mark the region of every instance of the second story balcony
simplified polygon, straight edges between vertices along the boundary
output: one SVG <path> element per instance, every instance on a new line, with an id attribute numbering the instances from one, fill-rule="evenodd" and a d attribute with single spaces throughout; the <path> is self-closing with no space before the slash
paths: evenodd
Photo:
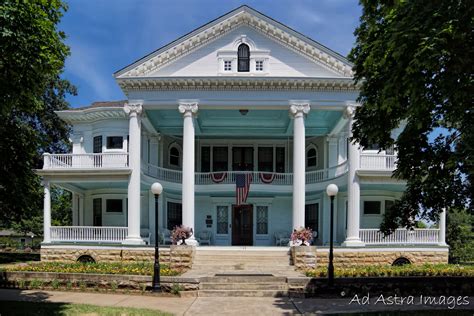
<path id="1" fill-rule="evenodd" d="M 103 153 L 81 154 L 50 154 L 46 153 L 44 156 L 44 162 L 43 169 L 119 169 L 125 169 L 129 168 L 129 162 L 128 153 Z"/>

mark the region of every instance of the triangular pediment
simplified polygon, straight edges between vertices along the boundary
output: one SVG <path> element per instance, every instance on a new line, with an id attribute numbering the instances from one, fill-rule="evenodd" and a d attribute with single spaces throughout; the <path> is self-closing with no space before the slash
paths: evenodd
<path id="1" fill-rule="evenodd" d="M 301 34 L 247 6 L 242 6 L 174 41 L 115 73 L 116 79 L 149 78 L 157 77 L 216 76 L 233 74 L 223 72 L 222 65 L 217 64 L 219 60 L 231 55 L 236 43 L 243 42 L 250 45 L 253 56 L 260 56 L 270 59 L 268 71 L 263 71 L 261 75 L 282 77 L 352 77 L 352 65 L 346 58 Z"/>

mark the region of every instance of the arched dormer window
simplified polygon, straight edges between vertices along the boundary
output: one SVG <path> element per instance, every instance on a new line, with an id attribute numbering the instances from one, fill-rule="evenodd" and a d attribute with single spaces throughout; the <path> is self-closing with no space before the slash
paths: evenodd
<path id="1" fill-rule="evenodd" d="M 172 144 L 169 149 L 169 164 L 172 166 L 179 167 L 180 165 L 180 160 L 181 152 L 179 146 L 176 144 Z"/>
<path id="2" fill-rule="evenodd" d="M 250 70 L 250 50 L 248 45 L 244 44 L 240 44 L 238 48 L 238 72 L 249 72 Z"/>
<path id="3" fill-rule="evenodd" d="M 309 168 L 316 168 L 318 164 L 318 152 L 316 146 L 312 145 L 306 150 L 306 167 Z"/>

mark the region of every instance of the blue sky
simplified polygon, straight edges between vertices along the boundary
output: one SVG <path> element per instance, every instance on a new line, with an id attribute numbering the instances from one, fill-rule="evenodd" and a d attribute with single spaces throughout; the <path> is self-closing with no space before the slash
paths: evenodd
<path id="1" fill-rule="evenodd" d="M 298 31 L 345 56 L 350 50 L 354 41 L 353 33 L 358 23 L 361 11 L 357 0 L 253 0 L 249 1 L 231 0 L 176 0 L 172 1 L 158 0 L 102 0 L 98 1 L 68 0 L 69 9 L 65 14 L 59 28 L 67 34 L 66 43 L 71 47 L 71 55 L 67 60 L 63 77 L 71 81 L 78 89 L 78 96 L 67 98 L 72 107 L 87 105 L 95 101 L 121 100 L 125 98 L 112 76 L 114 72 L 181 36 L 241 5 L 245 4 Z"/>

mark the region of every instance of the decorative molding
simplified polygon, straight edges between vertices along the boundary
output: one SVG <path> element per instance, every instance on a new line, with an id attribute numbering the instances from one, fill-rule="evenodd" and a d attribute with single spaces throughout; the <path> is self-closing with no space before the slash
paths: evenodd
<path id="1" fill-rule="evenodd" d="M 124 119 L 128 117 L 127 116 L 122 107 L 102 107 L 98 108 L 93 108 L 81 110 L 73 110 L 57 111 L 55 112 L 61 119 L 70 124 L 86 122 L 90 123 L 102 120 Z"/>
<path id="2" fill-rule="evenodd" d="M 209 43 L 219 38 L 233 30 L 243 25 L 251 27 L 263 35 L 279 43 L 285 47 L 301 55 L 326 68 L 336 72 L 344 76 L 353 76 L 352 65 L 343 58 L 338 56 L 321 45 L 311 40 L 307 39 L 288 28 L 284 27 L 252 10 L 244 9 L 242 11 L 230 12 L 229 17 L 220 21 L 219 20 L 208 26 L 199 29 L 192 33 L 188 36 L 153 53 L 146 59 L 138 61 L 126 68 L 116 74 L 116 78 L 124 78 L 148 76 L 152 73 L 178 59 L 187 55 Z"/>
<path id="3" fill-rule="evenodd" d="M 225 91 L 312 91 L 358 91 L 358 87 L 351 78 L 289 78 L 267 77 L 221 77 L 180 77 L 146 78 L 117 79 L 118 84 L 126 93 L 130 91 L 167 91 L 184 90 Z"/>
<path id="4" fill-rule="evenodd" d="M 194 115 L 197 113 L 198 109 L 198 103 L 196 102 L 180 102 L 178 108 L 179 112 L 184 116 L 189 115 Z"/>
<path id="5" fill-rule="evenodd" d="M 299 102 L 295 101 L 290 103 L 290 109 L 289 111 L 291 116 L 294 117 L 295 117 L 300 114 L 305 115 L 309 113 L 310 109 L 310 104 L 307 102 Z"/>
<path id="6" fill-rule="evenodd" d="M 125 113 L 129 115 L 130 116 L 135 115 L 139 116 L 142 112 L 143 111 L 142 104 L 143 103 L 127 103 L 126 105 L 125 103 L 124 109 Z"/>

